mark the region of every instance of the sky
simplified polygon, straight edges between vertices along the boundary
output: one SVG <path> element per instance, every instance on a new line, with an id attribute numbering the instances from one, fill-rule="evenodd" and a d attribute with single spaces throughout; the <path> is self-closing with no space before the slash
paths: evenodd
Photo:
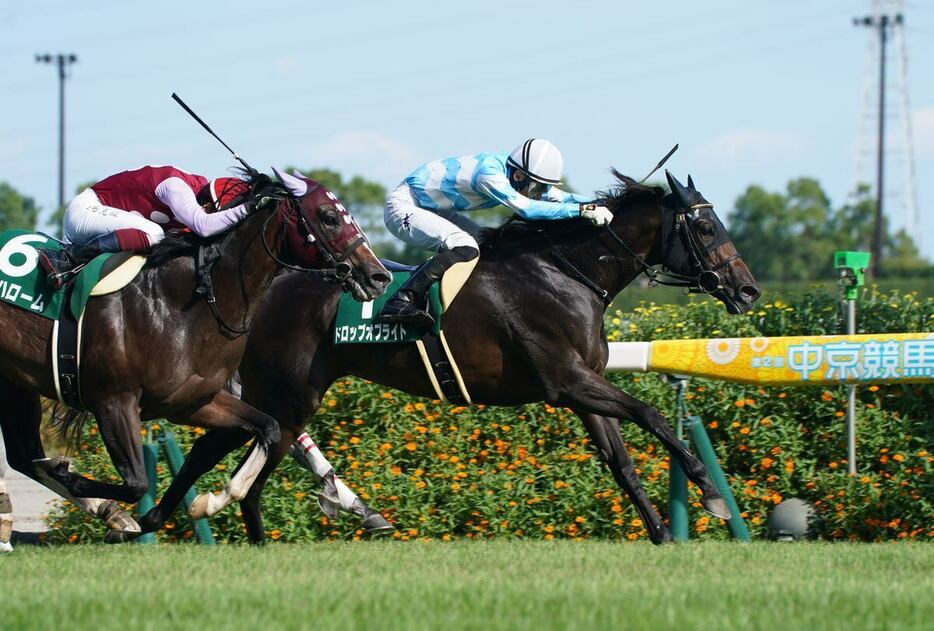
<path id="1" fill-rule="evenodd" d="M 78 184 L 143 164 L 173 164 L 210 177 L 224 174 L 234 161 L 169 98 L 175 90 L 231 145 L 254 166 L 332 167 L 347 175 L 358 174 L 392 187 L 424 161 L 484 151 L 507 151 L 530 136 L 549 138 L 564 152 L 567 178 L 577 191 L 593 191 L 611 185 L 610 166 L 641 178 L 676 141 L 681 148 L 667 166 L 683 181 L 689 174 L 724 218 L 748 184 L 781 191 L 791 177 L 815 176 L 838 206 L 852 189 L 870 31 L 853 27 L 852 19 L 871 10 L 867 0 L 704 1 L 660 0 L 639 3 L 609 0 L 476 2 L 267 0 L 256 2 L 3 1 L 0 10 L 0 177 L 51 212 L 57 201 L 58 83 L 54 67 L 35 63 L 35 53 L 75 53 L 78 57 L 67 82 L 66 199 Z M 934 0 L 905 2 L 909 94 L 924 254 L 934 260 L 934 191 L 924 186 L 934 174 Z M 903 226 L 904 214 L 893 196 L 891 222 Z M 898 152 L 893 152 L 891 176 L 899 186 Z"/>

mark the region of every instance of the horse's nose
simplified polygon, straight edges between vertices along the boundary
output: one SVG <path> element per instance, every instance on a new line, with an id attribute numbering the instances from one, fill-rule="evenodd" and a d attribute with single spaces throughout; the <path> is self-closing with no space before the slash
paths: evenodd
<path id="1" fill-rule="evenodd" d="M 381 270 L 371 273 L 369 276 L 369 280 L 372 285 L 377 288 L 382 289 L 392 282 L 392 274 L 387 271 Z"/>
<path id="2" fill-rule="evenodd" d="M 740 297 L 748 304 L 752 304 L 761 296 L 761 292 L 757 285 L 744 285 L 740 287 L 739 292 Z"/>

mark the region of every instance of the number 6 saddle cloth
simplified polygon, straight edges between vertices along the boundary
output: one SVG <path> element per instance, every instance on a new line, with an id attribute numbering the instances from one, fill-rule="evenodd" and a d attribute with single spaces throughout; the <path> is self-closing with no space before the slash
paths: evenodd
<path id="1" fill-rule="evenodd" d="M 0 300 L 14 306 L 54 321 L 51 348 L 53 380 L 60 400 L 70 406 L 80 408 L 80 392 L 78 384 L 81 326 L 86 305 L 90 298 L 119 291 L 134 279 L 146 262 L 146 258 L 130 252 L 100 255 L 85 265 L 71 282 L 56 290 L 47 283 L 44 273 L 39 266 L 37 248 L 59 250 L 63 247 L 58 241 L 46 235 L 22 230 L 10 230 L 0 233 Z"/>

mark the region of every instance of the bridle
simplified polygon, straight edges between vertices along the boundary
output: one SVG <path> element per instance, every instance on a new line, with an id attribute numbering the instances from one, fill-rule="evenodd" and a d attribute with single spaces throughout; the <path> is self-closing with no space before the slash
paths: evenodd
<path id="1" fill-rule="evenodd" d="M 362 244 L 369 244 L 365 234 L 349 213 L 344 215 L 355 228 L 358 236 L 338 250 L 327 240 L 315 222 L 309 221 L 301 204 L 301 200 L 311 195 L 323 186 L 315 183 L 301 196 L 290 195 L 285 199 L 289 205 L 287 213 L 295 216 L 307 234 L 307 240 L 314 245 L 328 267 L 320 269 L 309 269 L 291 264 L 278 257 L 271 249 L 266 238 L 267 226 L 274 216 L 278 214 L 283 215 L 283 221 L 278 238 L 280 241 L 285 238 L 285 232 L 287 228 L 288 216 L 278 209 L 267 218 L 263 225 L 262 238 L 267 254 L 283 268 L 317 276 L 330 283 L 343 285 L 350 277 L 352 268 L 346 259 Z"/>
<path id="2" fill-rule="evenodd" d="M 659 232 L 658 246 L 662 253 L 663 266 L 667 266 L 677 240 L 681 240 L 691 273 L 685 274 L 666 269 L 658 270 L 654 269 L 626 243 L 624 239 L 608 224 L 601 229 L 613 239 L 640 267 L 639 271 L 649 279 L 650 286 L 662 285 L 686 288 L 689 293 L 713 294 L 724 289 L 723 280 L 719 270 L 741 257 L 736 253 L 715 265 L 709 265 L 706 255 L 731 241 L 724 229 L 720 238 L 705 247 L 698 243 L 692 229 L 694 222 L 700 219 L 700 210 L 714 208 L 710 203 L 699 203 L 687 207 L 681 206 L 673 207 L 671 226 L 666 225 L 665 205 L 660 207 L 663 213 L 662 228 Z M 607 307 L 612 300 L 612 296 L 578 268 L 554 247 L 546 233 L 542 231 L 549 243 L 552 255 L 564 266 L 571 275 L 598 295 Z"/>
<path id="3" fill-rule="evenodd" d="M 326 238 L 318 225 L 307 218 L 301 204 L 301 200 L 322 188 L 321 184 L 316 184 L 300 197 L 290 193 L 285 197 L 271 196 L 268 201 L 287 202 L 287 209 L 283 211 L 279 202 L 263 223 L 261 233 L 262 242 L 267 255 L 283 268 L 290 270 L 318 276 L 327 282 L 344 286 L 351 278 L 352 266 L 346 261 L 361 244 L 368 244 L 368 240 L 354 218 L 345 211 L 342 215 L 356 230 L 357 236 L 338 249 Z M 320 269 L 310 269 L 288 263 L 274 253 L 267 239 L 267 230 L 270 220 L 279 215 L 283 220 L 276 238 L 280 244 L 285 240 L 289 220 L 293 216 L 307 234 L 307 241 L 313 244 L 327 267 Z M 199 247 L 196 262 L 198 285 L 195 292 L 205 298 L 212 313 L 220 326 L 232 335 L 241 336 L 250 332 L 252 321 L 243 330 L 233 327 L 225 322 L 217 307 L 211 276 L 211 269 L 220 256 L 220 249 L 216 243 Z M 264 204 L 265 200 L 259 200 L 254 208 L 254 213 Z M 336 200 L 328 191 L 328 196 Z"/>

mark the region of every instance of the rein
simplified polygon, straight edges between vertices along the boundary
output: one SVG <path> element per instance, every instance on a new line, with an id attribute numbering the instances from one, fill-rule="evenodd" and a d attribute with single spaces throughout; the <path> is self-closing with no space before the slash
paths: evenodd
<path id="1" fill-rule="evenodd" d="M 703 208 L 713 208 L 712 204 L 703 203 L 675 210 L 674 227 L 666 236 L 664 224 L 659 235 L 659 242 L 666 244 L 663 259 L 667 260 L 674 245 L 675 238 L 680 237 L 685 246 L 691 267 L 700 270 L 698 274 L 688 275 L 666 270 L 659 271 L 654 269 L 626 243 L 609 224 L 602 229 L 641 267 L 640 272 L 648 278 L 650 286 L 662 285 L 687 288 L 690 293 L 702 293 L 711 294 L 723 288 L 721 275 L 716 272 L 741 256 L 737 253 L 712 267 L 707 266 L 703 255 L 723 245 L 728 240 L 722 240 L 702 249 L 694 237 L 689 226 L 690 220 L 697 211 Z M 555 248 L 550 235 L 547 231 L 540 229 L 539 233 L 546 240 L 551 254 L 571 276 L 594 292 L 607 307 L 612 301 L 608 291 L 597 284 Z"/>

